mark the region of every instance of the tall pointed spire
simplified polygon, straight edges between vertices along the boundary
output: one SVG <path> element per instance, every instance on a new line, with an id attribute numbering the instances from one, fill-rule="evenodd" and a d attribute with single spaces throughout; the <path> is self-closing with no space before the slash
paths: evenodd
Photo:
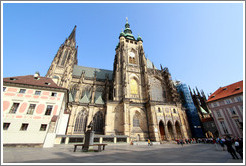
<path id="1" fill-rule="evenodd" d="M 76 27 L 76 24 L 68 39 L 71 40 L 75 42 L 75 34 L 77 25 Z"/>

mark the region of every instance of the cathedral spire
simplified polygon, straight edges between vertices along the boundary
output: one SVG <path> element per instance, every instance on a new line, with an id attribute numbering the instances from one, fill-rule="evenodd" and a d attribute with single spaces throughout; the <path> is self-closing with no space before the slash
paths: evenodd
<path id="1" fill-rule="evenodd" d="M 71 40 L 75 42 L 75 34 L 77 25 L 76 27 L 76 24 L 68 39 Z"/>

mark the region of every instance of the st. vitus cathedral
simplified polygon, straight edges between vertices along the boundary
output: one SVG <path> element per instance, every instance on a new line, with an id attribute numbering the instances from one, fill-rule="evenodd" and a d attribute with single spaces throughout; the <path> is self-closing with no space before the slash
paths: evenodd
<path id="1" fill-rule="evenodd" d="M 170 74 L 167 68 L 161 68 L 159 71 L 150 60 L 145 57 L 143 46 L 143 41 L 139 35 L 136 40 L 133 35 L 127 19 L 125 26 L 125 30 L 120 33 L 119 38 L 119 42 L 115 50 L 115 54 L 113 71 L 89 67 L 79 66 L 77 58 L 78 47 L 75 40 L 76 25 L 70 35 L 60 47 L 49 68 L 46 77 L 51 77 L 60 86 L 69 89 L 69 101 L 68 105 L 70 116 L 67 128 L 67 135 L 83 135 L 91 121 L 94 125 L 95 134 L 102 135 L 122 135 L 126 136 L 131 140 L 137 140 L 142 141 L 148 139 L 155 141 L 161 141 L 178 139 L 182 137 L 188 138 L 189 128 L 187 118 L 185 112 L 182 108 L 179 97 L 174 85 Z"/>

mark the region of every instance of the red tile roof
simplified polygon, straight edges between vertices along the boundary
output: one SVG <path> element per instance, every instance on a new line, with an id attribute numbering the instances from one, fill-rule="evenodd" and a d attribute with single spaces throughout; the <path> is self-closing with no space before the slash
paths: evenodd
<path id="1" fill-rule="evenodd" d="M 208 102 L 214 101 L 219 99 L 227 97 L 238 94 L 243 93 L 243 81 L 239 81 L 239 82 L 234 83 L 224 87 L 221 87 L 214 92 L 214 93 L 210 95 L 207 101 Z"/>
<path id="2" fill-rule="evenodd" d="M 67 89 L 62 87 L 61 87 L 56 84 L 51 78 L 38 76 L 36 80 L 33 75 L 25 75 L 27 76 L 23 76 L 9 77 L 3 78 L 3 82 L 8 83 L 13 83 L 27 85 L 39 86 L 44 87 L 54 88 L 63 89 Z"/>

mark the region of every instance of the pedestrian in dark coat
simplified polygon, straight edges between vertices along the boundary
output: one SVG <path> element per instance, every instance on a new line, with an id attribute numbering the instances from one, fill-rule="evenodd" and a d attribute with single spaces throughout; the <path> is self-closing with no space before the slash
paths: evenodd
<path id="1" fill-rule="evenodd" d="M 239 154 L 242 160 L 243 158 L 243 151 L 242 140 L 237 139 L 235 142 L 235 144 L 236 152 L 239 153 Z"/>
<path id="2" fill-rule="evenodd" d="M 238 156 L 237 156 L 235 151 L 233 147 L 232 146 L 232 141 L 230 137 L 228 136 L 225 141 L 225 145 L 227 146 L 227 150 L 231 155 L 233 158 L 234 159 L 239 159 Z"/>

